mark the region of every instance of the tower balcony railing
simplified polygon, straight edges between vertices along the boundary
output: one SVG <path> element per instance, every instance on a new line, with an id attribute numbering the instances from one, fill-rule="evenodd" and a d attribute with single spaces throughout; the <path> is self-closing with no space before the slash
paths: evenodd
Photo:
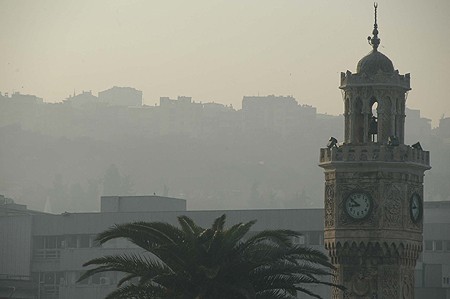
<path id="1" fill-rule="evenodd" d="M 373 77 L 368 77 L 363 74 L 354 74 L 349 71 L 345 73 L 341 72 L 341 81 L 340 88 L 343 88 L 347 86 L 395 86 L 410 90 L 410 74 L 400 75 L 397 71 L 392 74 L 385 74 L 381 73 L 377 74 Z"/>
<path id="2" fill-rule="evenodd" d="M 325 163 L 343 161 L 368 162 L 374 161 L 381 162 L 407 162 L 419 164 L 423 166 L 429 167 L 430 163 L 429 152 L 418 148 L 414 148 L 407 145 L 392 146 L 384 145 L 351 145 L 347 144 L 339 147 L 325 148 L 320 148 L 320 164 Z"/>

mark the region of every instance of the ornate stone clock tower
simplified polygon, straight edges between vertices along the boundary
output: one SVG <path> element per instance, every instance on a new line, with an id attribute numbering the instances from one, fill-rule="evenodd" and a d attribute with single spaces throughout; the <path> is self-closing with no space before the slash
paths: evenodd
<path id="1" fill-rule="evenodd" d="M 337 144 L 335 139 L 331 137 L 328 147 L 320 150 L 320 165 L 325 171 L 325 229 L 324 242 L 333 263 L 337 267 L 333 282 L 346 286 L 346 292 L 333 288 L 332 299 L 356 298 L 379 299 L 414 299 L 414 270 L 417 259 L 422 250 L 423 208 L 423 184 L 424 172 L 430 168 L 428 151 L 423 151 L 419 143 L 410 146 L 404 144 L 405 102 L 407 93 L 410 89 L 410 74 L 402 75 L 395 69 L 390 59 L 378 51 L 379 39 L 375 4 L 375 22 L 372 37 L 368 38 L 373 50 L 358 62 L 356 73 L 341 73 L 341 81 L 340 88 L 343 92 L 345 124 L 345 139 L 343 144 Z"/>

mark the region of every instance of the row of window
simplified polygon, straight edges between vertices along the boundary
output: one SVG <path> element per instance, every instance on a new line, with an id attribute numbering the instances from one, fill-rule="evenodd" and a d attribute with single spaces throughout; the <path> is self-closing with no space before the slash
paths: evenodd
<path id="1" fill-rule="evenodd" d="M 319 231 L 309 231 L 307 232 L 301 232 L 301 235 L 297 237 L 294 237 L 293 242 L 294 244 L 299 245 L 323 245 L 324 243 L 324 237 L 323 232 Z M 246 237 L 250 237 L 258 233 L 257 231 L 252 231 L 247 234 Z"/>
<path id="2" fill-rule="evenodd" d="M 424 250 L 427 251 L 450 251 L 450 240 L 425 240 L 424 243 Z"/>
<path id="3" fill-rule="evenodd" d="M 450 285 L 450 277 L 443 277 L 443 285 Z"/>
<path id="4" fill-rule="evenodd" d="M 76 286 L 99 285 L 108 285 L 115 284 L 118 280 L 118 275 L 122 275 L 112 272 L 100 273 L 95 274 L 88 278 L 82 281 L 78 282 L 77 281 L 84 272 L 80 271 L 68 271 L 66 272 L 44 272 L 32 273 L 33 282 L 34 281 L 38 282 L 38 287 L 39 297 L 42 299 L 50 299 L 59 298 L 59 288 L 66 286 Z M 120 276 L 120 278 L 124 276 Z"/>
<path id="5" fill-rule="evenodd" d="M 80 234 L 78 235 L 46 236 L 35 236 L 33 239 L 33 249 L 36 251 L 41 251 L 43 250 L 47 251 L 70 248 L 93 248 L 97 247 L 112 248 L 132 248 L 136 247 L 125 239 L 113 239 L 102 245 L 95 241 L 96 235 L 84 234 Z M 297 244 L 304 245 L 323 245 L 323 232 L 319 231 L 310 231 L 308 232 L 303 232 L 301 236 L 293 241 Z M 251 232 L 250 235 L 257 233 L 258 232 Z"/>
<path id="6" fill-rule="evenodd" d="M 35 236 L 33 239 L 33 249 L 37 250 L 42 249 L 52 249 L 75 248 L 83 248 L 100 247 L 99 243 L 95 241 L 96 236 L 87 234 L 82 234 L 78 235 L 74 235 L 52 236 Z"/>

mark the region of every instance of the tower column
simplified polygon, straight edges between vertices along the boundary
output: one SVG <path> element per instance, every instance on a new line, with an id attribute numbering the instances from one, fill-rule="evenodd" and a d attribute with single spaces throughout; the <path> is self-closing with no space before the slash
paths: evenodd
<path id="1" fill-rule="evenodd" d="M 369 126 L 370 118 L 369 120 L 370 114 L 368 113 L 364 113 L 364 128 L 363 143 L 366 143 L 372 140 L 370 140 L 369 131 Z"/>

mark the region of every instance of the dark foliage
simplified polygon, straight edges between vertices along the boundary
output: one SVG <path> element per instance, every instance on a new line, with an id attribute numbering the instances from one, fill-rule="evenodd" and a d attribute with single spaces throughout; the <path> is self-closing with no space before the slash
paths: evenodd
<path id="1" fill-rule="evenodd" d="M 126 274 L 115 291 L 108 295 L 107 299 L 125 298 L 146 299 L 153 298 L 208 299 L 212 298 L 225 299 L 275 298 L 279 299 L 296 298 L 297 292 L 303 292 L 317 298 L 321 297 L 308 289 L 308 285 L 315 284 L 334 285 L 318 278 L 329 275 L 333 266 L 329 263 L 326 255 L 319 251 L 294 244 L 293 239 L 301 234 L 290 230 L 267 230 L 245 238 L 255 221 L 240 223 L 225 229 L 225 214 L 216 219 L 210 228 L 205 229 L 199 226 L 191 219 L 185 216 L 178 217 L 179 227 L 159 222 L 139 222 L 117 225 L 99 234 L 97 240 L 101 243 L 118 238 L 125 238 L 145 250 L 143 254 L 126 254 L 96 258 L 84 264 L 84 266 L 95 266 L 80 277 L 79 281 L 97 273 L 109 271 L 119 271 Z"/>

